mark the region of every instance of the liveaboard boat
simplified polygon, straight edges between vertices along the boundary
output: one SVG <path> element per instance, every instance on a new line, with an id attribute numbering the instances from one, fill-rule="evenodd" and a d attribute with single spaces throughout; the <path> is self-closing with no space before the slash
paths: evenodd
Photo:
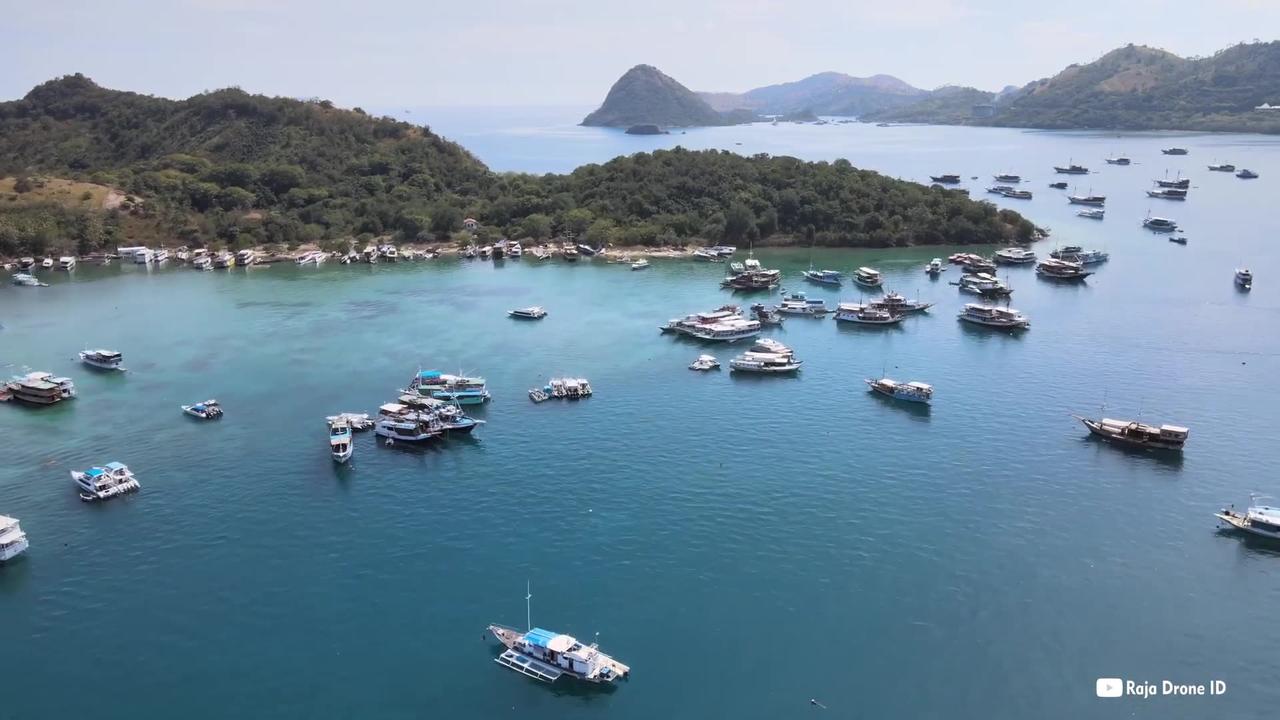
<path id="1" fill-rule="evenodd" d="M 1061 259 L 1051 258 L 1042 261 L 1036 265 L 1036 272 L 1038 276 L 1059 281 L 1082 281 L 1091 275 L 1093 271 L 1085 270 L 1083 264 Z"/>
<path id="2" fill-rule="evenodd" d="M 853 281 L 862 287 L 875 288 L 881 287 L 883 283 L 883 279 L 879 271 L 869 267 L 864 266 L 858 268 L 853 275 Z"/>
<path id="3" fill-rule="evenodd" d="M 855 303 L 840 303 L 833 318 L 839 322 L 847 322 L 859 324 L 884 326 L 900 324 L 907 316 L 903 313 L 898 313 L 885 308 Z"/>
<path id="4" fill-rule="evenodd" d="M 1253 280 L 1253 276 L 1250 270 L 1246 268 L 1239 268 L 1235 270 L 1234 279 L 1235 284 L 1241 288 L 1247 290 L 1251 289 Z"/>
<path id="5" fill-rule="evenodd" d="M 1077 212 L 1077 216 L 1089 219 L 1103 220 L 1105 216 L 1105 210 L 1101 209 L 1085 209 Z"/>
<path id="6" fill-rule="evenodd" d="M 721 282 L 722 287 L 737 290 L 760 290 L 771 289 L 778 286 L 781 280 L 781 271 L 776 269 L 765 269 L 758 260 L 753 257 L 749 257 L 742 263 L 731 263 L 729 267 L 730 275 Z"/>
<path id="7" fill-rule="evenodd" d="M 509 311 L 508 316 L 519 319 L 528 319 L 535 320 L 544 318 L 547 314 L 546 310 L 540 306 L 530 306 L 530 307 L 514 309 Z"/>
<path id="8" fill-rule="evenodd" d="M 941 258 L 933 258 L 925 267 L 924 269 L 927 274 L 935 276 L 945 271 Z"/>
<path id="9" fill-rule="evenodd" d="M 1029 329 L 1030 321 L 1020 312 L 1011 308 L 973 304 L 966 304 L 964 308 L 958 315 L 958 319 L 970 323 L 988 327 L 1015 330 Z"/>
<path id="10" fill-rule="evenodd" d="M 797 372 L 803 363 L 790 353 L 784 354 L 749 351 L 730 360 L 731 371 L 765 374 L 787 374 Z"/>
<path id="11" fill-rule="evenodd" d="M 584 378 L 552 378 L 543 389 L 551 398 L 566 399 L 583 399 L 593 396 L 593 389 L 589 381 Z"/>
<path id="12" fill-rule="evenodd" d="M 1028 190 L 1020 190 L 1011 188 L 1005 190 L 1000 193 L 1004 197 L 1012 199 L 1020 199 L 1029 200 L 1033 198 L 1033 193 Z"/>
<path id="13" fill-rule="evenodd" d="M 542 682 L 552 683 L 565 676 L 592 683 L 609 683 L 629 677 L 630 667 L 600 651 L 597 643 L 585 645 L 573 637 L 533 626 L 529 617 L 528 603 L 532 595 L 526 590 L 527 629 L 524 633 L 513 628 L 493 623 L 486 628 L 507 649 L 494 660 L 500 665 Z"/>
<path id="14" fill-rule="evenodd" d="M 708 371 L 720 368 L 720 363 L 714 356 L 703 354 L 698 357 L 695 361 L 688 366 L 690 370 L 701 371 Z"/>
<path id="15" fill-rule="evenodd" d="M 1104 159 L 1107 164 L 1115 165 L 1126 166 L 1131 164 L 1131 159 L 1125 156 L 1115 156 Z"/>
<path id="16" fill-rule="evenodd" d="M 1190 431 L 1184 427 L 1164 424 L 1158 427 L 1144 424 L 1136 421 L 1105 418 L 1095 420 L 1079 416 L 1073 416 L 1084 424 L 1092 434 L 1117 444 L 1148 449 L 1167 450 L 1182 450 Z"/>
<path id="17" fill-rule="evenodd" d="M 77 258 L 74 256 L 62 256 L 59 260 L 58 266 L 60 270 L 67 271 L 74 270 L 77 264 Z"/>
<path id="18" fill-rule="evenodd" d="M 335 463 L 344 464 L 353 456 L 353 433 L 352 428 L 346 419 L 339 417 L 329 423 L 329 440 L 331 456 Z"/>
<path id="19" fill-rule="evenodd" d="M 228 252 L 223 251 L 215 255 L 212 262 L 215 269 L 229 269 L 235 266 L 236 262 L 236 256 Z"/>
<path id="20" fill-rule="evenodd" d="M 1086 249 L 1077 245 L 1066 245 L 1049 253 L 1052 258 L 1069 261 L 1085 265 L 1095 264 L 1107 261 L 1109 257 L 1108 253 L 1102 250 Z"/>
<path id="21" fill-rule="evenodd" d="M 1280 508 L 1258 503 L 1267 496 L 1251 495 L 1250 505 L 1244 513 L 1235 510 L 1233 506 L 1221 509 L 1215 516 L 1233 528 L 1250 534 L 1273 540 L 1280 540 Z M 0 517 L 0 541 L 3 541 L 3 519 Z"/>
<path id="22" fill-rule="evenodd" d="M 210 399 L 205 401 L 181 406 L 182 411 L 186 414 L 204 420 L 212 420 L 221 418 L 223 415 L 223 411 L 219 403 L 216 399 Z"/>
<path id="23" fill-rule="evenodd" d="M 762 303 L 755 303 L 750 308 L 750 318 L 757 321 L 762 325 L 781 325 L 785 319 L 783 315 L 779 313 L 776 306 L 766 306 Z"/>
<path id="24" fill-rule="evenodd" d="M 1143 226 L 1155 232 L 1172 232 L 1178 229 L 1176 221 L 1166 218 L 1148 215 L 1143 221 Z"/>
<path id="25" fill-rule="evenodd" d="M 960 291 L 985 297 L 1006 297 L 1012 294 L 1013 290 L 996 276 L 986 273 L 964 274 L 956 284 Z"/>
<path id="26" fill-rule="evenodd" d="M 159 264 L 165 262 L 169 259 L 169 254 L 168 250 L 164 248 L 161 248 L 153 252 L 152 260 L 155 264 Z"/>
<path id="27" fill-rule="evenodd" d="M 83 471 L 71 471 L 71 476 L 79 491 L 80 499 L 87 502 L 101 501 L 141 489 L 140 484 L 126 465 L 118 462 L 112 462 L 102 466 L 95 466 Z"/>
<path id="28" fill-rule="evenodd" d="M 1182 178 L 1178 175 L 1174 180 L 1162 179 L 1153 180 L 1158 187 L 1169 188 L 1185 189 L 1189 188 L 1190 183 L 1190 179 Z"/>
<path id="29" fill-rule="evenodd" d="M 76 397 L 76 390 L 73 382 L 70 378 L 54 376 L 47 372 L 32 372 L 25 375 L 14 377 L 3 387 L 14 400 L 31 405 L 44 406 L 55 404 L 64 400 Z"/>
<path id="30" fill-rule="evenodd" d="M 380 416 L 375 423 L 374 430 L 375 434 L 386 439 L 388 445 L 398 442 L 419 443 L 430 441 L 443 435 L 444 429 L 433 414 L 406 412 L 395 416 Z"/>
<path id="31" fill-rule="evenodd" d="M 213 268 L 213 261 L 208 255 L 203 255 L 201 256 L 193 257 L 190 263 L 193 268 L 202 271 L 211 271 Z"/>
<path id="32" fill-rule="evenodd" d="M 967 254 L 960 263 L 965 272 L 972 273 L 996 273 L 997 267 L 994 261 L 975 254 Z"/>
<path id="33" fill-rule="evenodd" d="M 236 264 L 242 267 L 247 267 L 256 264 L 259 260 L 259 256 L 256 250 L 250 249 L 242 249 L 236 253 Z"/>
<path id="34" fill-rule="evenodd" d="M 1026 248 L 1018 247 L 1010 247 L 998 250 L 994 254 L 994 261 L 998 264 L 1027 264 L 1035 262 L 1037 258 L 1036 254 L 1032 251 Z"/>
<path id="35" fill-rule="evenodd" d="M 1187 197 L 1187 190 L 1172 188 L 1162 188 L 1157 190 L 1147 190 L 1146 193 L 1149 197 L 1156 199 L 1161 199 L 1181 201 L 1185 201 Z"/>
<path id="36" fill-rule="evenodd" d="M 1069 195 L 1067 198 L 1070 204 L 1074 204 L 1092 206 L 1104 206 L 1106 201 L 1106 196 L 1090 194 L 1085 195 Z"/>
<path id="37" fill-rule="evenodd" d="M 123 359 L 122 353 L 117 351 L 102 349 L 94 349 L 92 350 L 84 350 L 79 352 L 79 358 L 83 364 L 99 369 L 112 371 L 123 370 L 121 363 Z"/>
<path id="38" fill-rule="evenodd" d="M 961 182 L 961 177 L 957 174 L 946 174 L 938 176 L 929 176 L 934 183 L 945 184 L 957 184 Z"/>
<path id="39" fill-rule="evenodd" d="M 1089 174 L 1089 168 L 1074 163 L 1070 163 L 1066 166 L 1054 166 L 1054 170 L 1058 173 L 1063 174 Z"/>
<path id="40" fill-rule="evenodd" d="M 1020 183 L 1022 179 L 1019 175 L 1013 174 L 997 174 L 993 176 L 995 181 L 1003 183 Z"/>
<path id="41" fill-rule="evenodd" d="M 881 298 L 873 301 L 869 305 L 873 308 L 886 310 L 896 314 L 909 314 L 927 311 L 934 304 L 918 300 L 911 300 L 896 292 L 891 291 Z"/>
<path id="42" fill-rule="evenodd" d="M 8 562 L 27 550 L 29 545 L 25 532 L 21 529 L 19 520 L 10 516 L 0 515 L 0 563 Z"/>
<path id="43" fill-rule="evenodd" d="M 818 284 L 838 286 L 842 284 L 842 275 L 839 271 L 833 270 L 814 270 L 812 268 L 803 272 L 803 276 L 807 280 Z"/>
<path id="44" fill-rule="evenodd" d="M 1161 150 L 1162 153 L 1166 155 L 1187 155 L 1189 151 L 1185 148 L 1177 147 L 1169 147 Z"/>
<path id="45" fill-rule="evenodd" d="M 455 402 L 461 405 L 470 405 L 483 404 L 491 399 L 484 378 L 445 374 L 435 370 L 419 371 L 410 383 L 410 389 L 415 391 L 420 395 L 449 402 Z"/>
<path id="46" fill-rule="evenodd" d="M 1208 170 L 1213 171 L 1234 173 L 1236 170 L 1236 166 L 1229 163 L 1223 163 L 1221 164 L 1214 164 L 1208 165 Z"/>
<path id="47" fill-rule="evenodd" d="M 933 386 L 920 382 L 899 382 L 886 377 L 878 379 L 866 379 L 865 381 L 870 390 L 892 398 L 907 401 L 927 404 L 931 402 L 933 391 Z"/>
<path id="48" fill-rule="evenodd" d="M 19 272 L 11 276 L 11 282 L 15 285 L 33 287 L 48 287 L 48 284 L 41 281 L 32 274 Z"/>
<path id="49" fill-rule="evenodd" d="M 806 297 L 804 293 L 794 292 L 785 297 L 777 307 L 777 312 L 784 314 L 803 315 L 821 317 L 833 311 L 825 305 L 825 300 L 819 298 L 811 299 Z"/>

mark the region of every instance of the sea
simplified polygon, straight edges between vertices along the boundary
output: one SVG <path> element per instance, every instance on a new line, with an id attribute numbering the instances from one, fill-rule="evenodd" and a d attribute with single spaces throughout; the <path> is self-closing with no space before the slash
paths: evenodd
<path id="1" fill-rule="evenodd" d="M 960 324 L 956 267 L 932 280 L 922 269 L 932 257 L 993 247 L 872 250 L 756 249 L 755 257 L 784 271 L 784 288 L 833 302 L 866 299 L 857 289 L 805 285 L 802 269 L 878 267 L 889 288 L 936 305 L 895 328 L 862 328 L 795 316 L 767 334 L 793 347 L 804 366 L 794 378 L 686 370 L 701 352 L 726 362 L 745 347 L 704 345 L 658 332 L 670 317 L 775 298 L 720 290 L 723 265 L 657 258 L 644 272 L 598 260 L 435 261 L 370 265 L 275 266 L 212 272 L 123 264 L 39 273 L 49 288 L 0 287 L 0 374 L 47 370 L 74 378 L 80 397 L 45 410 L 0 404 L 0 513 L 20 518 L 31 549 L 0 572 L 0 718 L 199 719 L 612 718 L 1264 718 L 1280 703 L 1274 607 L 1280 600 L 1280 547 L 1218 530 L 1214 511 L 1277 490 L 1280 356 L 1280 258 L 1275 250 L 1280 138 L 1214 134 L 1056 132 L 962 127 L 760 124 L 641 137 L 576 125 L 584 108 L 419 108 L 399 113 L 467 146 L 494 170 L 542 173 L 674 145 L 849 162 L 909 181 L 955 172 L 974 196 L 1014 208 L 1051 232 L 1035 253 L 1072 243 L 1111 253 L 1084 284 L 1045 282 L 1028 265 L 999 270 L 1032 328 L 1016 336 Z M 422 368 L 486 376 L 492 396 L 476 434 L 415 449 L 359 434 L 349 467 L 330 461 L 324 416 L 340 412 L 375 412 Z M 601 646 L 634 670 L 612 687 L 539 683 L 497 665 L 488 623 L 525 627 L 530 622 Z M 1191 436 L 1182 454 L 1129 451 L 1093 440 L 1073 414 L 1186 425 Z M 142 491 L 92 506 L 78 499 L 68 472 L 111 461 L 128 463 Z M 931 408 L 870 395 L 863 380 L 884 376 L 933 384 Z M 526 392 L 560 376 L 589 378 L 594 398 L 531 404 Z M 122 350 L 128 372 L 109 375 L 80 366 L 75 353 L 89 346 Z M 1104 221 L 1081 218 L 1054 181 L 1108 197 Z M 1097 697 L 1098 677 L 1156 684 L 1155 696 Z M 1020 173 L 1031 201 L 984 194 L 995 173 Z M 1186 202 L 1148 199 L 1153 178 L 1190 177 Z M 223 420 L 196 422 L 178 408 L 211 397 L 224 404 Z M 1148 213 L 1176 219 L 1185 247 L 1141 227 Z M 1161 682 L 1225 686 L 1224 695 L 1163 695 Z M 549 314 L 537 323 L 508 319 L 508 309 L 538 304 Z M 1206 170 L 1213 161 L 1259 172 L 1255 181 Z M 1086 176 L 1056 176 L 1053 164 L 1086 164 Z M 1238 266 L 1256 275 L 1250 293 L 1232 284 Z M 1115 153 L 1133 158 L 1129 167 L 1104 164 Z"/>

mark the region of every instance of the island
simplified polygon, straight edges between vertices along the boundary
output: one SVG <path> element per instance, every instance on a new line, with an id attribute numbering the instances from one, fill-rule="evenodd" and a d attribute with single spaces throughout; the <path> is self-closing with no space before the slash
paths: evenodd
<path id="1" fill-rule="evenodd" d="M 755 121 L 756 115 L 748 110 L 721 112 L 715 109 L 697 94 L 653 66 L 641 64 L 631 68 L 614 83 L 601 106 L 582 120 L 581 125 L 626 128 L 638 125 L 656 125 L 662 127 L 686 127 L 731 125 Z"/>
<path id="2" fill-rule="evenodd" d="M 626 134 L 637 135 L 650 135 L 669 134 L 668 131 L 662 130 L 658 125 L 652 124 L 638 124 L 630 127 L 626 130 Z"/>

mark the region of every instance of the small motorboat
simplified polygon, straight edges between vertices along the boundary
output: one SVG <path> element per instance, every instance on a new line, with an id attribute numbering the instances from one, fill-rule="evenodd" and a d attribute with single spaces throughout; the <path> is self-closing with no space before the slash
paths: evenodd
<path id="1" fill-rule="evenodd" d="M 1248 169 L 1242 169 L 1236 173 L 1236 177 L 1242 179 L 1255 179 L 1259 177 L 1258 173 Z"/>
<path id="2" fill-rule="evenodd" d="M 634 271 L 647 269 L 650 265 L 649 260 L 642 258 L 630 264 L 630 269 Z"/>
<path id="3" fill-rule="evenodd" d="M 1234 173 L 1236 170 L 1236 166 L 1229 163 L 1224 163 L 1220 164 L 1212 164 L 1208 166 L 1209 171 L 1226 172 Z"/>
<path id="4" fill-rule="evenodd" d="M 354 448 L 352 428 L 346 420 L 340 417 L 330 423 L 329 430 L 329 437 L 331 456 L 335 463 L 344 464 L 352 457 Z"/>
<path id="5" fill-rule="evenodd" d="M 537 388 L 533 388 L 528 391 L 528 394 L 531 400 L 535 403 L 540 403 L 549 399 L 550 395 L 545 390 Z"/>
<path id="6" fill-rule="evenodd" d="M 925 266 L 924 271 L 928 274 L 935 276 L 946 270 L 942 262 L 941 258 L 934 258 Z"/>
<path id="7" fill-rule="evenodd" d="M 55 263 L 54 259 L 51 257 L 44 257 L 41 262 L 41 269 L 51 269 L 54 267 Z"/>
<path id="8" fill-rule="evenodd" d="M 1187 238 L 1184 236 L 1171 236 L 1167 239 L 1171 242 L 1182 245 L 1187 245 Z"/>
<path id="9" fill-rule="evenodd" d="M 204 420 L 209 420 L 221 418 L 223 414 L 223 410 L 216 399 L 211 399 L 190 405 L 185 405 L 181 406 L 183 412 L 191 416 Z"/>
<path id="10" fill-rule="evenodd" d="M 703 371 L 715 370 L 720 368 L 720 364 L 714 356 L 703 354 L 698 357 L 695 361 L 688 366 L 690 370 Z"/>
<path id="11" fill-rule="evenodd" d="M 1244 513 L 1235 510 L 1233 506 L 1222 509 L 1214 516 L 1237 530 L 1272 540 L 1280 540 L 1280 508 L 1261 504 L 1258 501 L 1266 497 L 1261 495 L 1252 495 L 1250 505 Z"/>
<path id="12" fill-rule="evenodd" d="M 1048 184 L 1050 188 L 1055 189 L 1065 190 L 1069 185 L 1065 182 L 1056 182 Z"/>
<path id="13" fill-rule="evenodd" d="M 547 314 L 546 310 L 540 306 L 530 306 L 530 307 L 514 309 L 509 311 L 508 315 L 514 318 L 535 320 L 544 318 Z"/>
<path id="14" fill-rule="evenodd" d="M 1169 147 L 1161 150 L 1162 153 L 1166 155 L 1187 155 L 1189 151 L 1187 149 L 1179 147 Z"/>
<path id="15" fill-rule="evenodd" d="M 1239 268 L 1235 270 L 1234 279 L 1235 284 L 1242 289 L 1246 290 L 1250 290 L 1252 286 L 1253 276 L 1250 270 L 1246 268 Z"/>

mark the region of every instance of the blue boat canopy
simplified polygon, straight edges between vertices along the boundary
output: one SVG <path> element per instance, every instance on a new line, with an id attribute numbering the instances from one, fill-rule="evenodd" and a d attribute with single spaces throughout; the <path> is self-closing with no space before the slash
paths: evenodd
<path id="1" fill-rule="evenodd" d="M 107 470 L 114 470 L 125 469 L 125 465 L 119 462 L 111 462 L 106 465 Z"/>
<path id="2" fill-rule="evenodd" d="M 526 633 L 525 640 L 529 644 L 544 648 L 546 648 L 551 640 L 560 634 L 540 628 L 534 628 Z"/>
<path id="3" fill-rule="evenodd" d="M 102 468 L 97 467 L 93 467 L 87 470 L 83 473 L 88 477 L 95 478 L 104 474 L 105 470 Z"/>
<path id="4" fill-rule="evenodd" d="M 420 379 L 437 379 L 441 377 L 441 371 L 430 370 L 432 371 L 420 371 L 418 375 Z"/>

